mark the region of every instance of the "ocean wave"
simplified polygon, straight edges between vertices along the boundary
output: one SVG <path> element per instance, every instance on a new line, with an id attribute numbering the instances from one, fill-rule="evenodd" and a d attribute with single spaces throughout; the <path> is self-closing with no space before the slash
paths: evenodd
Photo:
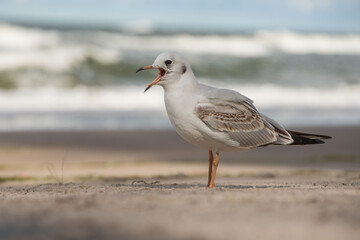
<path id="1" fill-rule="evenodd" d="M 0 91 L 0 111 L 72 111 L 99 110 L 134 111 L 161 111 L 164 109 L 163 102 L 163 90 L 159 87 L 153 87 L 149 93 L 143 93 L 145 86 L 99 87 L 91 87 L 79 86 L 74 88 L 69 89 L 50 87 L 43 87 L 27 89 L 20 89 L 12 91 Z M 360 85 L 351 86 L 345 85 L 340 85 L 322 89 L 306 87 L 297 87 L 293 88 L 275 85 L 264 84 L 262 85 L 228 85 L 227 87 L 238 91 L 254 100 L 256 105 L 259 109 L 282 108 L 289 108 L 298 109 L 307 108 L 311 109 L 352 108 L 360 109 Z"/>
<path id="2" fill-rule="evenodd" d="M 95 45 L 87 42 L 77 41 L 68 41 L 65 33 L 58 30 L 46 30 L 22 27 L 6 24 L 0 24 L 0 53 L 0 71 L 4 71 L 15 70 L 21 68 L 37 68 L 52 71 L 62 71 L 70 69 L 87 58 L 92 58 L 102 63 L 107 64 L 116 62 L 121 60 L 121 56 L 119 52 L 109 48 Z M 74 35 L 81 35 L 81 33 L 77 33 Z"/>
<path id="3" fill-rule="evenodd" d="M 277 51 L 292 54 L 305 54 L 344 55 L 360 55 L 360 34 L 343 34 L 339 35 L 315 33 L 311 34 L 304 34 L 287 31 L 279 31 L 277 32 L 260 30 L 253 37 L 258 40 L 260 44 L 266 45 L 273 53 Z"/>
<path id="4" fill-rule="evenodd" d="M 258 31 L 251 35 L 205 35 L 201 36 L 182 34 L 167 36 L 148 36 L 144 37 L 132 36 L 124 36 L 116 34 L 112 34 L 107 37 L 119 43 L 118 48 L 125 48 L 133 50 L 160 51 L 168 50 L 173 51 L 187 52 L 193 54 L 220 55 L 239 57 L 262 57 L 277 53 L 294 54 L 315 54 L 338 55 L 360 55 L 360 35 L 355 34 L 343 35 L 317 34 L 304 34 L 287 31 Z"/>
<path id="5" fill-rule="evenodd" d="M 169 127 L 163 103 L 163 90 L 156 86 L 144 95 L 143 91 L 146 83 L 150 82 L 156 74 L 150 71 L 135 75 L 135 70 L 140 66 L 150 64 L 159 52 L 170 50 L 181 52 L 190 60 L 193 69 L 200 81 L 222 88 L 234 89 L 253 99 L 259 110 L 284 123 L 304 125 L 320 124 L 326 120 L 325 124 L 359 124 L 360 117 L 360 34 L 336 34 L 315 33 L 309 34 L 287 31 L 258 31 L 251 34 L 216 35 L 168 34 L 152 34 L 138 35 L 118 31 L 42 29 L 0 23 L 0 130 L 45 128 L 74 129 L 95 127 L 114 128 L 137 128 L 146 124 L 155 128 Z M 146 116 L 154 121 L 144 122 L 142 113 L 150 113 Z M 97 116 L 95 122 L 87 121 L 89 117 Z M 83 112 L 79 116 L 75 113 Z"/>
<path id="6" fill-rule="evenodd" d="M 360 85 L 351 85 L 339 84 L 323 88 L 305 87 L 289 87 L 270 84 L 264 84 L 262 85 L 230 86 L 228 87 L 235 90 L 247 96 L 248 96 L 254 100 L 256 105 L 260 108 L 291 108 L 300 109 L 302 108 L 315 109 L 348 108 L 360 110 Z"/>
<path id="7" fill-rule="evenodd" d="M 87 58 L 91 58 L 105 64 L 110 64 L 119 61 L 122 57 L 116 52 L 110 51 L 102 48 L 71 45 L 69 46 L 60 46 L 49 48 L 43 48 L 9 52 L 7 51 L 0 54 L 0 71 L 11 70 L 15 70 L 19 68 L 29 68 L 42 69 L 50 71 L 64 71 L 69 69 L 82 62 Z"/>
<path id="8" fill-rule="evenodd" d="M 59 45 L 61 41 L 60 32 L 56 30 L 44 30 L 33 28 L 28 28 L 15 25 L 11 24 L 3 23 L 0 22 L 0 36 L 1 34 L 0 43 L 0 51 L 18 51 L 32 49 L 36 48 L 51 47 Z"/>
<path id="9" fill-rule="evenodd" d="M 63 89 L 51 87 L 46 87 L 27 89 L 21 89 L 13 91 L 0 91 L 0 131 L 35 130 L 78 130 L 101 129 L 170 129 L 171 125 L 167 118 L 163 100 L 163 90 L 159 87 L 153 87 L 147 94 L 143 93 L 144 87 L 131 86 L 118 88 L 93 88 L 80 86 L 70 89 Z M 300 126 L 307 126 L 358 125 L 360 121 L 360 85 L 354 86 L 334 86 L 327 89 L 301 88 L 288 88 L 280 86 L 264 84 L 259 86 L 251 85 L 242 85 L 228 86 L 252 98 L 259 111 L 289 127 Z"/>
<path id="10" fill-rule="evenodd" d="M 29 67 L 37 67 L 62 71 L 69 68 L 89 56 L 101 62 L 112 62 L 124 60 L 121 54 L 131 51 L 143 55 L 147 52 L 156 53 L 168 50 L 193 55 L 217 55 L 233 57 L 263 57 L 279 53 L 300 55 L 305 54 L 334 55 L 360 55 L 360 34 L 333 34 L 317 33 L 309 34 L 287 31 L 268 31 L 260 30 L 250 34 L 216 35 L 166 34 L 142 35 L 130 34 L 123 32 L 109 32 L 98 30 L 74 30 L 70 31 L 55 29 L 41 29 L 0 23 L 0 70 Z"/>

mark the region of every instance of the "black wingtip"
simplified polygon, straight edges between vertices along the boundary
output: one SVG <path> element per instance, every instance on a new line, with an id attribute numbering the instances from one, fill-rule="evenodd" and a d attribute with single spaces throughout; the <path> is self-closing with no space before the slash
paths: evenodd
<path id="1" fill-rule="evenodd" d="M 331 136 L 315 134 L 303 133 L 290 130 L 287 130 L 288 132 L 291 136 L 294 141 L 291 145 L 298 145 L 317 144 L 322 144 L 326 142 L 322 140 L 328 139 L 332 139 L 332 137 Z"/>

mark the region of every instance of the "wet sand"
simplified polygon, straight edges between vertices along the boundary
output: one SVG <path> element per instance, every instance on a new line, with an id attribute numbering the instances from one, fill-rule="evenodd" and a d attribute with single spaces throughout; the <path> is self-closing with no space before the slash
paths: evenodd
<path id="1" fill-rule="evenodd" d="M 206 189 L 207 173 L 207 152 L 191 146 L 171 131 L 29 132 L 16 132 L 0 133 L 0 239 L 261 239 L 357 239 L 360 233 L 360 151 L 358 137 L 360 133 L 360 127 L 301 129 L 310 132 L 330 135 L 335 138 L 322 145 L 306 146 L 286 146 L 262 148 L 244 153 L 222 153 L 215 189 Z"/>

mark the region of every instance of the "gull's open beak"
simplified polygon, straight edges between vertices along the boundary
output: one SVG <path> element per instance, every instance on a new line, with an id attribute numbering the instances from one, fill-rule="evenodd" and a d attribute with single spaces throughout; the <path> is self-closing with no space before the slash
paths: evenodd
<path id="1" fill-rule="evenodd" d="M 147 65 L 149 66 L 145 66 L 140 68 L 135 72 L 137 73 L 143 70 L 154 69 L 158 69 L 159 71 L 159 73 L 157 77 L 154 81 L 147 85 L 146 89 L 143 91 L 145 92 L 153 86 L 157 84 L 157 83 L 161 81 L 162 77 L 166 74 L 166 70 L 162 68 L 158 67 L 154 67 L 151 65 Z"/>

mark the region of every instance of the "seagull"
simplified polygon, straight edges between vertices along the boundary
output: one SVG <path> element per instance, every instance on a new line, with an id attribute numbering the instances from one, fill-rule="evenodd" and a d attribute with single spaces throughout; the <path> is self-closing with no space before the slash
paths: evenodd
<path id="1" fill-rule="evenodd" d="M 270 118 L 259 112 L 254 105 L 251 99 L 235 91 L 227 89 L 220 89 L 202 84 L 197 81 L 189 63 L 177 53 L 171 52 L 164 52 L 157 57 L 152 65 L 144 66 L 138 69 L 136 73 L 143 70 L 156 69 L 160 72 L 154 81 L 147 85 L 145 92 L 153 86 L 158 85 L 162 86 L 164 90 L 164 100 L 167 113 L 171 123 L 177 133 L 184 139 L 195 146 L 208 150 L 209 156 L 208 182 L 207 187 L 212 189 L 215 184 L 215 178 L 217 169 L 219 162 L 219 153 L 223 151 L 246 151 L 253 148 L 274 145 L 303 145 L 324 143 L 323 139 L 329 139 L 332 137 L 323 135 L 304 133 L 288 130 L 278 123 Z"/>

